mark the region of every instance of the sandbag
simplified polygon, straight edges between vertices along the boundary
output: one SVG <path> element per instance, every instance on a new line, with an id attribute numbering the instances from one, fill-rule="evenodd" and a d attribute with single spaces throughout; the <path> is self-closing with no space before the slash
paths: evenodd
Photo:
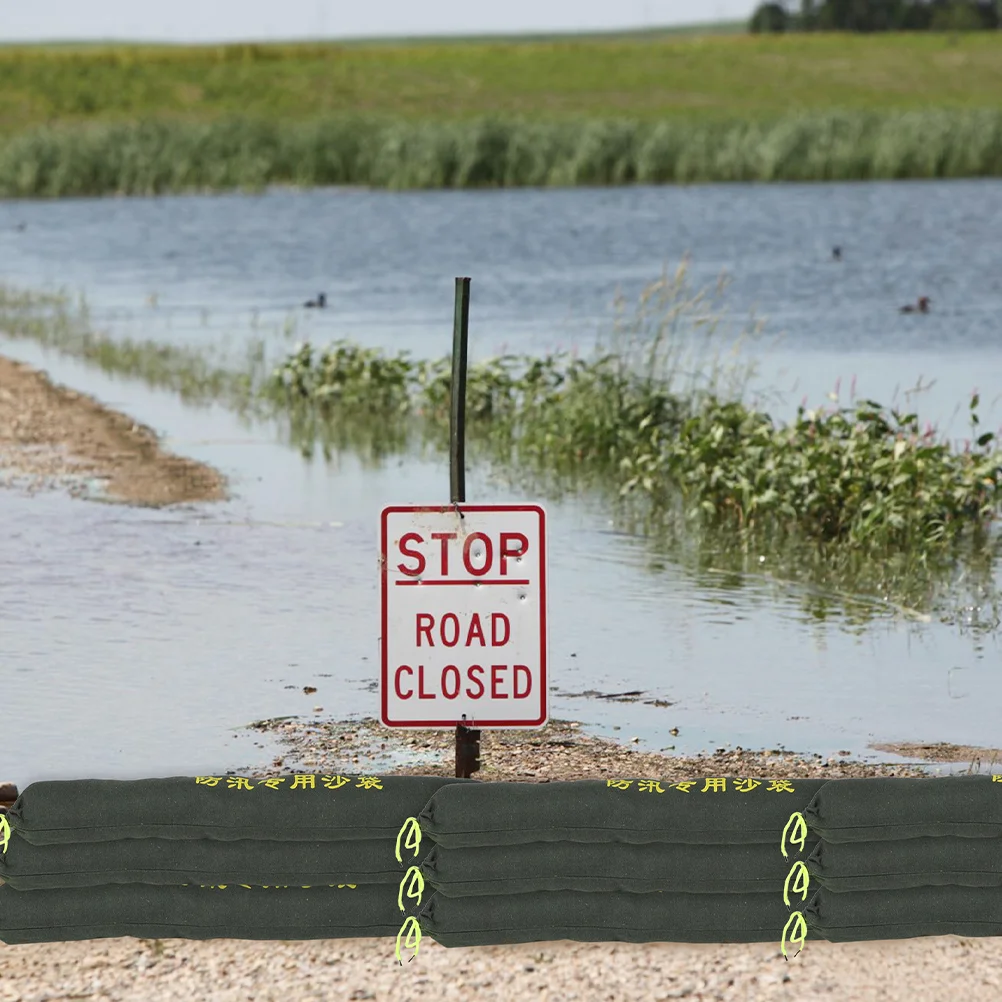
<path id="1" fill-rule="evenodd" d="M 317 842 L 257 840 L 222 841 L 213 839 L 122 839 L 114 841 L 36 846 L 14 834 L 5 853 L 0 853 L 0 880 L 22 890 L 95 886 L 109 883 L 289 885 L 355 883 L 399 883 L 405 868 L 395 859 L 395 838 Z"/>
<path id="2" fill-rule="evenodd" d="M 36 845 L 67 844 L 137 838 L 193 839 L 208 838 L 222 840 L 250 839 L 320 841 L 395 838 L 406 820 L 418 814 L 434 793 L 446 784 L 479 785 L 477 781 L 418 776 L 357 777 L 307 775 L 277 777 L 259 780 L 233 776 L 163 778 L 134 781 L 110 780 L 73 780 L 34 782 L 23 791 L 7 816 L 14 833 Z"/>
<path id="3" fill-rule="evenodd" d="M 346 887 L 218 887 L 111 884 L 92 888 L 67 888 L 23 891 L 6 884 L 0 887 L 0 942 L 14 944 L 125 937 L 148 938 L 302 940 L 397 936 L 407 915 L 399 910 L 396 889 L 389 885 Z"/>
<path id="4" fill-rule="evenodd" d="M 893 777 L 840 779 L 829 782 L 818 791 L 803 814 L 811 834 L 833 843 L 858 842 L 945 836 L 970 837 L 1002 837 L 1002 779 L 984 774 L 940 777 L 904 778 Z"/>
<path id="5" fill-rule="evenodd" d="M 807 859 L 806 864 L 812 885 L 823 886 L 837 892 L 904 889 L 925 886 L 956 885 L 967 887 L 1002 887 L 1002 838 L 963 838 L 942 836 L 911 838 L 891 841 L 842 843 L 818 842 Z"/>
<path id="6" fill-rule="evenodd" d="M 898 939 L 946 935 L 973 937 L 1002 935 L 1002 895 L 997 888 L 975 888 L 952 885 L 943 885 L 884 891 L 850 891 L 841 893 L 822 888 L 815 893 L 803 912 L 807 925 L 807 938 L 824 939 L 834 942 Z"/>
<path id="7" fill-rule="evenodd" d="M 496 896 L 450 897 L 436 891 L 416 915 L 422 932 L 446 947 L 491 945 L 566 940 L 582 942 L 697 942 L 724 943 L 780 942 L 791 913 L 779 894 L 709 894 L 552 891 Z"/>
<path id="8" fill-rule="evenodd" d="M 447 848 L 513 845 L 547 841 L 648 843 L 731 844 L 770 843 L 779 846 L 785 828 L 793 813 L 802 812 L 828 780 L 747 780 L 724 778 L 708 778 L 673 784 L 652 780 L 591 780 L 543 783 L 481 783 L 441 787 L 418 817 L 423 834 Z"/>
<path id="9" fill-rule="evenodd" d="M 784 859 L 776 842 L 727 846 L 655 843 L 639 844 L 619 843 L 540 842 L 524 845 L 449 849 L 437 844 L 419 865 L 426 882 L 445 896 L 487 896 L 544 891 L 617 892 L 731 893 L 736 894 L 763 893 L 780 894 L 797 855 Z"/>

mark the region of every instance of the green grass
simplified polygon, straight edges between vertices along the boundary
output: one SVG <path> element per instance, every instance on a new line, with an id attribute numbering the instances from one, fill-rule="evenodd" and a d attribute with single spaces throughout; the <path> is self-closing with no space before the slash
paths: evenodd
<path id="1" fill-rule="evenodd" d="M 555 120 L 629 117 L 650 121 L 770 120 L 794 112 L 921 110 L 929 108 L 999 108 L 1002 91 L 1002 33 L 922 34 L 907 35 L 799 35 L 784 37 L 733 35 L 653 35 L 628 38 L 563 38 L 551 41 L 463 41 L 384 44 L 304 44 L 300 45 L 28 47 L 0 47 L 0 134 L 12 135 L 42 125 L 149 119 L 209 121 L 241 114 L 273 122 L 310 121 L 323 116 L 360 113 L 422 123 L 500 115 Z"/>
<path id="2" fill-rule="evenodd" d="M 235 188 L 256 190 L 270 184 L 319 185 L 361 185 L 399 189 L 682 183 L 721 181 L 797 181 L 1002 176 L 1002 112 L 1002 108 L 947 111 L 794 115 L 771 124 L 674 122 L 655 124 L 624 119 L 577 124 L 488 119 L 461 123 L 390 124 L 368 117 L 307 123 L 265 123 L 243 118 L 205 124 L 163 121 L 34 131 L 0 144 L 0 197 L 44 197 L 158 193 Z"/>
<path id="3" fill-rule="evenodd" d="M 295 185 L 353 184 L 396 188 L 1002 176 L 1002 33 L 762 36 L 651 32 L 623 36 L 285 45 L 0 47 L 0 197 L 135 194 Z"/>

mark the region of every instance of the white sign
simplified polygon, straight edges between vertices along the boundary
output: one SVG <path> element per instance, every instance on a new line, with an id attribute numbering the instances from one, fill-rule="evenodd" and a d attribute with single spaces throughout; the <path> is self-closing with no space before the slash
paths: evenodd
<path id="1" fill-rule="evenodd" d="M 381 640 L 381 720 L 386 726 L 436 728 L 464 723 L 472 727 L 540 727 L 547 720 L 547 676 L 545 512 L 535 505 L 438 505 L 432 506 L 390 506 L 381 514 L 382 635 Z"/>

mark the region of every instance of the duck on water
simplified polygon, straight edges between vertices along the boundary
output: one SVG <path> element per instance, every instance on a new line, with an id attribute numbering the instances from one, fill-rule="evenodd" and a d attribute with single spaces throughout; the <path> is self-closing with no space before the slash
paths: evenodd
<path id="1" fill-rule="evenodd" d="M 925 296 L 921 296 L 915 304 L 907 304 L 899 308 L 899 312 L 904 313 L 928 313 L 931 300 Z"/>
<path id="2" fill-rule="evenodd" d="M 325 308 L 327 304 L 326 301 L 326 294 L 321 292 L 315 299 L 308 300 L 304 305 L 305 308 Z"/>

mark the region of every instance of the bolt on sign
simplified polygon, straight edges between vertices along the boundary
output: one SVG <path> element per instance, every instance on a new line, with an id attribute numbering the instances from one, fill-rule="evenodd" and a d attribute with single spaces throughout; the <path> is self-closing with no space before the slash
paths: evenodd
<path id="1" fill-rule="evenodd" d="M 537 505 L 480 505 L 440 506 L 389 506 L 381 513 L 381 721 L 391 727 L 446 728 L 462 722 L 471 727 L 541 727 L 547 720 L 547 670 L 545 512 Z"/>

